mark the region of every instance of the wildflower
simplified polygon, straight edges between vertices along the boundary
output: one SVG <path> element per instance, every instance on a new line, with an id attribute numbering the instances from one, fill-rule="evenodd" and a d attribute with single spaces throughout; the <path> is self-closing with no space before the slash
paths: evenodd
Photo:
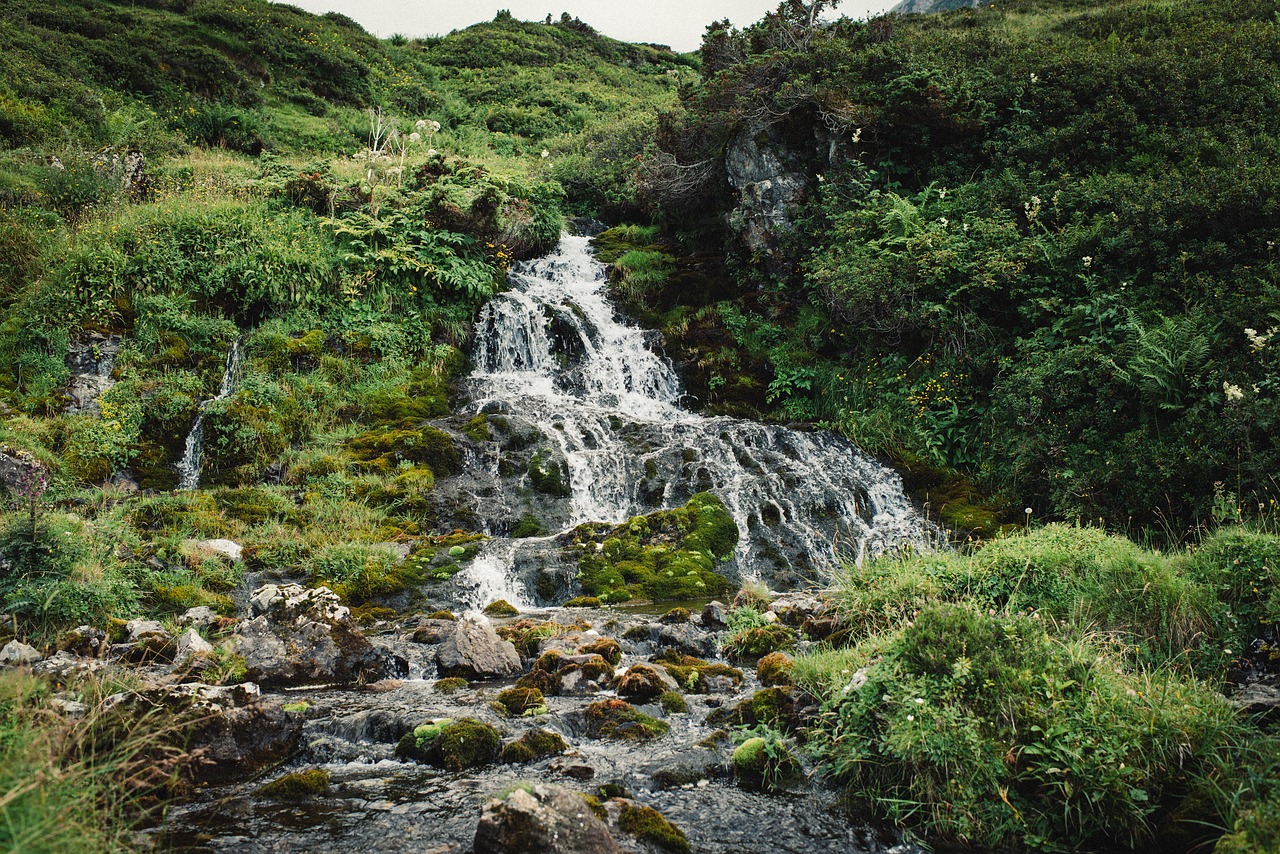
<path id="1" fill-rule="evenodd" d="M 1259 352 L 1264 349 L 1272 337 L 1277 332 L 1277 328 L 1273 327 L 1265 333 L 1260 333 L 1256 330 L 1252 328 L 1245 328 L 1244 333 L 1250 344 L 1251 348 L 1254 352 Z"/>
<path id="2" fill-rule="evenodd" d="M 1244 393 L 1241 387 L 1224 380 L 1223 385 L 1224 394 L 1228 402 L 1238 401 L 1244 398 Z"/>
<path id="3" fill-rule="evenodd" d="M 948 225 L 948 219 L 944 217 L 938 219 L 938 223 L 945 229 Z"/>
<path id="4" fill-rule="evenodd" d="M 914 698 L 914 702 L 919 705 L 919 704 L 923 704 L 926 702 L 924 698 L 916 697 L 918 698 Z"/>
<path id="5" fill-rule="evenodd" d="M 409 134 L 408 138 L 410 142 L 414 142 L 415 143 L 421 140 L 421 134 L 417 132 Z"/>
<path id="6" fill-rule="evenodd" d="M 547 159 L 550 155 L 550 151 L 544 148 L 541 152 L 541 159 Z"/>
<path id="7" fill-rule="evenodd" d="M 1092 256 L 1083 256 L 1082 261 L 1083 265 L 1087 268 L 1091 267 L 1094 260 Z"/>
<path id="8" fill-rule="evenodd" d="M 1031 72 L 1030 77 L 1030 81 L 1033 85 L 1041 81 L 1037 74 Z"/>
<path id="9" fill-rule="evenodd" d="M 915 720 L 915 719 L 914 715 L 908 715 L 907 717 L 907 721 L 910 722 Z"/>

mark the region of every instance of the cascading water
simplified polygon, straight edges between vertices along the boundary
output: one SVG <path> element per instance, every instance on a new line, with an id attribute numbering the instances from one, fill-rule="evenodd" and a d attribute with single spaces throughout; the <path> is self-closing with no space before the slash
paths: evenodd
<path id="1" fill-rule="evenodd" d="M 551 457 L 563 462 L 568 482 L 567 524 L 623 521 L 636 514 L 679 505 L 701 490 L 716 493 L 732 512 L 740 530 L 735 566 L 742 577 L 813 579 L 834 564 L 837 550 L 856 559 L 904 545 L 927 546 L 931 532 L 903 495 L 900 478 L 839 436 L 722 417 L 703 417 L 680 407 L 681 386 L 671 365 L 654 350 L 654 334 L 619 321 L 604 294 L 604 267 L 589 254 L 587 237 L 565 237 L 554 253 L 519 267 L 511 276 L 512 289 L 496 297 L 483 310 L 477 329 L 471 390 L 476 411 L 516 413 L 534 424 Z M 470 581 L 472 604 L 484 604 L 483 595 L 525 599 L 511 568 L 520 548 L 506 544 L 488 551 L 459 581 Z"/>
<path id="2" fill-rule="evenodd" d="M 176 467 L 179 477 L 178 490 L 191 490 L 199 487 L 201 475 L 202 461 L 203 424 L 208 407 L 214 403 L 224 399 L 234 392 L 235 384 L 235 377 L 241 361 L 241 344 L 237 339 L 232 345 L 228 352 L 225 369 L 218 394 L 214 397 L 201 403 L 196 419 L 185 441 L 184 452 Z"/>

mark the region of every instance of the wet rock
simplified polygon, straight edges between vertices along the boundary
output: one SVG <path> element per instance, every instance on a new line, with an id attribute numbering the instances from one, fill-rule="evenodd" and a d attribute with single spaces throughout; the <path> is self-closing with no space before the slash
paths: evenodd
<path id="1" fill-rule="evenodd" d="M 16 640 L 12 640 L 0 650 L 0 665 L 12 667 L 29 667 L 38 663 L 43 660 L 43 655 L 35 648 Z"/>
<path id="2" fill-rule="evenodd" d="M 492 763 L 498 758 L 501 747 L 501 736 L 496 728 L 472 718 L 457 720 L 443 719 L 419 726 L 401 738 L 396 747 L 396 756 L 456 772 Z"/>
<path id="3" fill-rule="evenodd" d="M 660 625 L 653 640 L 656 646 L 663 649 L 673 649 L 684 654 L 699 656 L 713 655 L 716 650 L 716 641 L 703 630 L 692 624 L 679 624 L 677 625 Z"/>
<path id="4" fill-rule="evenodd" d="M 514 645 L 499 638 L 489 620 L 479 613 L 468 612 L 454 626 L 454 631 L 440 644 L 437 655 L 437 669 L 441 676 L 454 676 L 474 680 L 494 678 L 508 678 L 520 675 L 522 671 L 521 661 Z"/>
<path id="5" fill-rule="evenodd" d="M 1280 686 L 1269 681 L 1262 681 L 1247 686 L 1228 699 L 1230 702 L 1250 715 L 1261 716 L 1263 722 L 1273 724 L 1280 720 Z"/>
<path id="6" fill-rule="evenodd" d="M 636 839 L 659 850 L 681 854 L 691 850 L 685 833 L 674 825 L 655 809 L 637 803 L 625 797 L 613 797 L 604 802 L 604 808 L 608 824 L 611 829 Z"/>
<path id="7" fill-rule="evenodd" d="M 596 816 L 581 795 L 560 788 L 537 783 L 528 790 L 519 787 L 502 800 L 492 799 L 486 804 L 477 829 L 474 844 L 475 854 L 620 854 L 624 850 L 617 844 L 605 823 Z"/>
<path id="8" fill-rule="evenodd" d="M 727 625 L 726 618 L 726 606 L 722 603 L 718 601 L 712 601 L 704 606 L 702 610 L 700 619 L 703 626 L 709 629 L 717 630 L 722 629 Z"/>
<path id="9" fill-rule="evenodd" d="M 657 699 L 667 692 L 678 688 L 674 680 L 661 671 L 647 664 L 636 664 L 629 667 L 618 682 L 617 691 L 619 696 L 641 704 Z"/>
<path id="10" fill-rule="evenodd" d="M 356 627 L 347 608 L 341 605 L 337 595 L 325 587 L 308 590 L 298 585 L 268 585 L 254 592 L 250 607 L 257 616 L 240 624 L 233 638 L 236 651 L 244 657 L 250 678 L 263 684 L 280 685 L 319 683 L 371 682 L 385 677 L 407 675 L 407 663 L 387 650 L 372 645 Z"/>
<path id="11" fill-rule="evenodd" d="M 97 399 L 115 384 L 112 374 L 115 358 L 122 342 L 119 337 L 94 334 L 82 340 L 69 344 L 66 363 L 72 375 L 67 391 L 69 401 L 67 411 L 71 414 L 82 414 L 97 415 L 99 411 Z"/>
<path id="12" fill-rule="evenodd" d="M 250 683 L 232 686 L 217 686 L 199 683 L 146 688 L 141 691 L 109 697 L 107 704 L 131 716 L 144 713 L 147 708 L 159 708 L 172 717 L 191 722 L 186 734 L 187 756 L 183 771 L 185 777 L 196 784 L 226 782 L 245 778 L 287 757 L 297 746 L 303 723 L 302 715 L 284 711 L 280 701 L 262 698 L 257 685 Z"/>
<path id="13" fill-rule="evenodd" d="M 441 643 L 449 637 L 455 630 L 455 622 L 441 619 L 424 619 L 413 629 L 407 639 L 414 643 L 429 645 L 436 645 Z"/>
<path id="14" fill-rule="evenodd" d="M 409 722 L 399 714 L 385 709 L 371 709 L 328 722 L 321 728 L 323 732 L 339 737 L 349 742 L 357 742 L 383 744 L 395 744 L 413 729 Z"/>
<path id="15" fill-rule="evenodd" d="M 768 613 L 776 614 L 783 623 L 794 628 L 798 628 L 810 620 L 830 613 L 833 609 L 829 601 L 817 595 L 801 592 L 788 592 L 775 597 L 768 605 Z"/>
<path id="16" fill-rule="evenodd" d="M 554 693 L 564 696 L 584 696 L 596 693 L 606 688 L 612 683 L 614 676 L 614 667 L 600 655 L 588 655 L 560 656 L 562 665 L 555 675 Z"/>

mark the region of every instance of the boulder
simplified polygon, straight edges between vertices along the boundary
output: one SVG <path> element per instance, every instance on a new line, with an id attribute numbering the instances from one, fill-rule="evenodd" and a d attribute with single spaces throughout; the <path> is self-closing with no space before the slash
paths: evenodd
<path id="1" fill-rule="evenodd" d="M 29 667 L 43 661 L 43 655 L 35 648 L 16 640 L 12 640 L 0 650 L 0 665 L 12 667 Z"/>
<path id="2" fill-rule="evenodd" d="M 669 691 L 679 690 L 675 681 L 656 668 L 646 664 L 636 664 L 629 667 L 618 682 L 617 691 L 619 696 L 641 704 L 653 701 Z"/>
<path id="3" fill-rule="evenodd" d="M 198 606 L 189 609 L 177 619 L 181 627 L 193 627 L 197 629 L 208 629 L 218 624 L 220 617 L 213 609 L 207 606 Z"/>
<path id="4" fill-rule="evenodd" d="M 251 598 L 252 619 L 242 622 L 233 638 L 236 651 L 244 657 L 249 678 L 264 684 L 277 685 L 366 682 L 407 674 L 407 664 L 388 650 L 373 646 L 356 627 L 347 609 L 333 592 L 325 587 L 306 589 L 298 585 L 267 585 L 254 592 Z"/>
<path id="5" fill-rule="evenodd" d="M 207 641 L 193 628 L 189 628 L 177 639 L 177 651 L 176 660 L 181 661 L 191 657 L 207 655 L 214 651 L 214 647 Z"/>
<path id="6" fill-rule="evenodd" d="M 454 625 L 454 630 L 439 646 L 437 654 L 437 670 L 440 675 L 465 678 L 470 680 L 515 677 L 522 673 L 521 661 L 515 646 L 511 642 L 500 639 L 488 619 L 478 612 L 467 612 Z"/>
<path id="7" fill-rule="evenodd" d="M 722 603 L 718 601 L 712 601 L 704 606 L 701 615 L 701 621 L 703 626 L 709 629 L 717 630 L 725 628 L 727 624 L 726 619 L 726 606 Z"/>
<path id="8" fill-rule="evenodd" d="M 58 649 L 78 656 L 95 657 L 103 650 L 106 639 L 106 633 L 102 629 L 86 625 L 81 625 L 64 633 L 58 640 Z"/>
<path id="9" fill-rule="evenodd" d="M 212 539 L 202 540 L 188 539 L 182 541 L 181 545 L 184 550 L 197 555 L 210 556 L 220 555 L 228 558 L 233 562 L 240 562 L 243 548 L 240 544 L 228 539 Z"/>
<path id="10" fill-rule="evenodd" d="M 531 789 L 517 788 L 503 800 L 493 799 L 486 804 L 477 829 L 474 844 L 475 854 L 620 854 L 623 850 L 614 839 L 606 825 L 592 811 L 582 796 L 561 788 L 536 783 Z"/>
<path id="11" fill-rule="evenodd" d="M 286 758 L 297 746 L 303 727 L 303 715 L 284 711 L 280 700 L 261 698 L 258 686 L 252 683 L 229 686 L 216 686 L 198 682 L 147 688 L 135 693 L 113 695 L 105 705 L 123 708 L 130 716 L 158 707 L 176 718 L 190 722 L 190 729 L 183 732 L 187 754 L 182 775 L 195 784 L 227 782 L 245 778 Z"/>

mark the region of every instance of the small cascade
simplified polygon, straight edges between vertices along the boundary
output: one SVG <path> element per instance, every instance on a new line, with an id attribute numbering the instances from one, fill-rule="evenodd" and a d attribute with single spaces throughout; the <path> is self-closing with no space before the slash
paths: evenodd
<path id="1" fill-rule="evenodd" d="M 634 515 L 681 505 L 697 492 L 710 491 L 720 497 L 733 514 L 740 531 L 735 570 L 744 578 L 815 579 L 831 568 L 838 557 L 862 558 L 905 546 L 928 547 L 933 533 L 904 496 L 899 476 L 838 435 L 721 417 L 705 417 L 681 408 L 682 389 L 673 366 L 657 351 L 655 334 L 620 321 L 604 293 L 605 268 L 590 255 L 587 237 L 565 237 L 554 253 L 518 267 L 511 275 L 511 289 L 495 297 L 483 310 L 477 326 L 471 393 L 476 412 L 510 413 L 535 426 L 539 444 L 567 476 L 565 524 L 624 521 Z M 515 552 L 492 551 L 482 570 L 503 595 L 485 593 L 480 603 L 513 596 Z"/>
<path id="2" fill-rule="evenodd" d="M 209 405 L 228 397 L 235 390 L 235 378 L 242 359 L 241 344 L 238 339 L 232 345 L 228 352 L 225 369 L 218 393 L 215 397 L 201 403 L 196 419 L 186 439 L 183 455 L 176 467 L 179 477 L 178 490 L 190 490 L 198 488 L 200 483 L 202 464 L 203 423 Z"/>
<path id="3" fill-rule="evenodd" d="M 460 573 L 454 579 L 461 602 L 465 606 L 478 610 L 498 600 L 504 600 L 522 610 L 533 607 L 523 587 L 510 571 L 515 556 L 516 542 L 507 540 L 498 540 L 493 542 Z"/>

